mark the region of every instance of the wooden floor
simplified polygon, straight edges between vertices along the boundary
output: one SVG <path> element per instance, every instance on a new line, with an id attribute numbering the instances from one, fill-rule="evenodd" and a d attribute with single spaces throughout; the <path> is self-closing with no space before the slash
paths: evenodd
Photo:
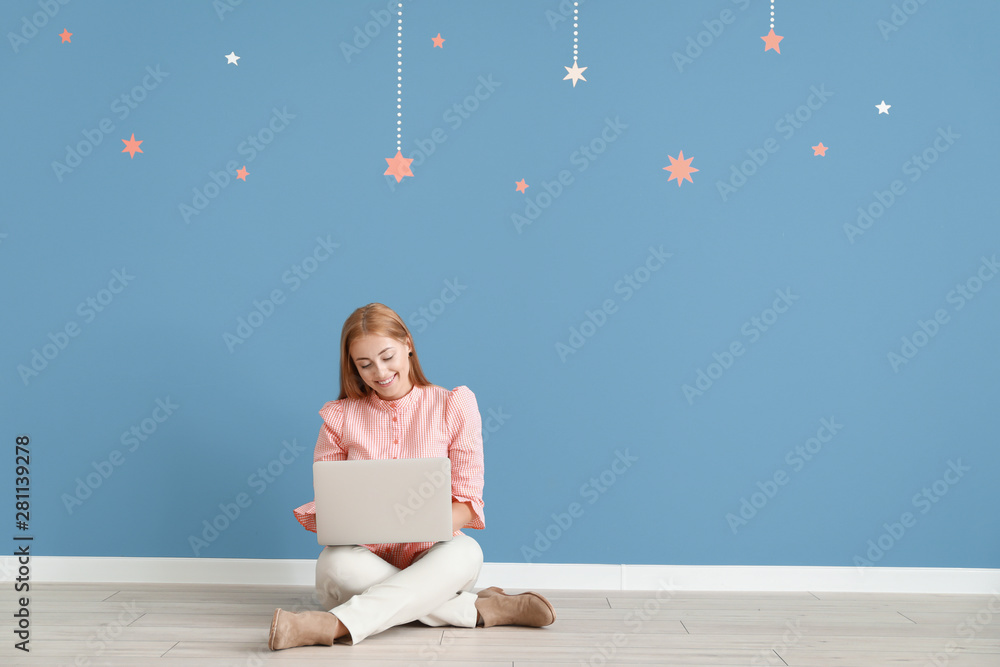
<path id="1" fill-rule="evenodd" d="M 13 584 L 5 583 L 1 592 L 3 629 L 0 665 L 118 667 L 194 665 L 205 667 L 357 665 L 367 667 L 430 665 L 441 667 L 612 667 L 620 665 L 785 665 L 797 667 L 953 666 L 1000 667 L 1000 595 L 902 595 L 894 594 L 565 591 L 538 591 L 547 596 L 556 608 L 558 620 L 549 628 L 433 628 L 414 623 L 373 636 L 358 645 L 311 646 L 272 652 L 265 646 L 274 607 L 293 610 L 318 609 L 311 587 L 32 583 L 30 655 L 14 649 L 11 618 L 17 607 Z"/>

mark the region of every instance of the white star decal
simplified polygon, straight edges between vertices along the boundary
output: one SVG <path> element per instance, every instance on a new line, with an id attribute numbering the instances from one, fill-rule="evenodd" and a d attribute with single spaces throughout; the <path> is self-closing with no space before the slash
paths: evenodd
<path id="1" fill-rule="evenodd" d="M 887 105 L 883 99 L 881 105 L 875 105 L 879 110 L 879 115 L 884 113 L 888 116 L 888 109 L 893 105 Z"/>
<path id="2" fill-rule="evenodd" d="M 238 66 L 238 62 L 235 62 L 241 57 L 237 56 L 232 52 L 224 57 L 228 58 L 227 59 L 227 64 L 234 64 Z"/>
<path id="3" fill-rule="evenodd" d="M 575 60 L 572 68 L 564 66 L 568 73 L 563 80 L 571 79 L 574 87 L 576 86 L 578 80 L 588 81 L 582 76 L 582 72 L 589 68 L 586 67 L 580 68 Z"/>

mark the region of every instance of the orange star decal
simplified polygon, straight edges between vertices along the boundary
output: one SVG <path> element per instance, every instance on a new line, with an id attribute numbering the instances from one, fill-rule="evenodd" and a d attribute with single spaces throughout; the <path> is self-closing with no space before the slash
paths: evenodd
<path id="1" fill-rule="evenodd" d="M 388 168 L 383 175 L 393 175 L 399 183 L 404 176 L 414 176 L 410 168 L 413 159 L 407 159 L 402 156 L 399 150 L 393 158 L 385 158 L 388 164 Z"/>
<path id="2" fill-rule="evenodd" d="M 824 146 L 821 141 L 818 145 L 810 147 L 814 150 L 814 155 L 825 156 L 825 153 L 828 149 L 828 147 Z"/>
<path id="3" fill-rule="evenodd" d="M 63 33 L 58 34 L 62 39 L 61 43 L 71 42 L 70 36 L 71 37 L 73 33 L 70 33 L 67 29 L 64 29 Z"/>
<path id="4" fill-rule="evenodd" d="M 783 39 L 783 36 L 779 36 L 775 34 L 772 27 L 768 35 L 760 37 L 765 41 L 765 52 L 770 49 L 773 49 L 780 54 L 779 42 Z"/>
<path id="5" fill-rule="evenodd" d="M 130 152 L 130 159 L 134 159 L 134 155 L 136 152 L 143 153 L 143 152 L 139 147 L 143 140 L 136 141 L 134 137 L 134 133 L 132 133 L 130 140 L 122 140 L 125 144 L 125 148 L 121 152 Z"/>
<path id="6" fill-rule="evenodd" d="M 436 37 L 431 39 L 435 45 L 431 48 L 437 47 L 443 49 L 443 42 L 447 40 L 441 38 L 441 36 L 439 32 Z"/>
<path id="7" fill-rule="evenodd" d="M 668 155 L 671 165 L 662 169 L 667 170 L 672 174 L 667 181 L 676 179 L 680 188 L 681 182 L 685 179 L 693 183 L 690 174 L 699 170 L 690 166 L 693 157 L 685 159 L 683 155 L 683 151 L 680 151 L 677 159 Z"/>
<path id="8" fill-rule="evenodd" d="M 237 171 L 237 177 L 238 179 L 246 181 L 246 177 L 249 173 L 246 169 L 245 164 L 242 168 Z"/>
<path id="9" fill-rule="evenodd" d="M 521 181 L 516 182 L 516 188 L 517 192 L 524 193 L 529 186 L 524 179 L 519 180 Z"/>

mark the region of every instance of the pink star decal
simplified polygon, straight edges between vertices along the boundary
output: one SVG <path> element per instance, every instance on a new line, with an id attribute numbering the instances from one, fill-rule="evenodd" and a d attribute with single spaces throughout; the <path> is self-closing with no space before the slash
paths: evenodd
<path id="1" fill-rule="evenodd" d="M 63 33 L 58 34 L 62 38 L 61 43 L 71 42 L 70 36 L 71 37 L 73 33 L 69 33 L 68 29 L 64 29 Z"/>
<path id="2" fill-rule="evenodd" d="M 393 175 L 399 183 L 404 176 L 414 176 L 410 168 L 413 159 L 407 159 L 402 156 L 399 150 L 393 158 L 385 158 L 388 164 L 388 168 L 383 175 Z"/>
<path id="3" fill-rule="evenodd" d="M 825 153 L 828 149 L 828 147 L 824 146 L 821 141 L 818 145 L 810 147 L 814 150 L 814 156 L 818 155 L 821 156 L 825 156 Z"/>
<path id="4" fill-rule="evenodd" d="M 683 155 L 683 151 L 680 151 L 677 159 L 668 155 L 671 165 L 662 169 L 667 170 L 672 174 L 667 181 L 676 179 L 680 188 L 681 182 L 685 179 L 693 183 L 690 174 L 700 170 L 690 167 L 693 157 L 685 159 Z"/>
<path id="5" fill-rule="evenodd" d="M 439 32 L 436 37 L 432 38 L 434 44 L 432 48 L 436 47 L 443 49 L 443 42 L 447 40 L 444 39 Z"/>
<path id="6" fill-rule="evenodd" d="M 237 178 L 246 182 L 246 177 L 249 173 L 246 169 L 245 164 L 242 168 L 237 171 Z"/>
<path id="7" fill-rule="evenodd" d="M 122 140 L 125 144 L 125 148 L 121 152 L 130 152 L 130 159 L 134 159 L 134 155 L 136 152 L 143 153 L 143 152 L 139 147 L 143 140 L 136 141 L 134 137 L 134 133 L 132 133 L 130 140 Z"/>
<path id="8" fill-rule="evenodd" d="M 529 186 L 524 179 L 519 180 L 521 181 L 516 182 L 516 192 L 524 193 Z"/>
<path id="9" fill-rule="evenodd" d="M 779 42 L 783 39 L 783 36 L 779 36 L 774 33 L 773 28 L 771 28 L 769 34 L 760 38 L 765 41 L 765 52 L 770 49 L 773 49 L 780 54 Z"/>

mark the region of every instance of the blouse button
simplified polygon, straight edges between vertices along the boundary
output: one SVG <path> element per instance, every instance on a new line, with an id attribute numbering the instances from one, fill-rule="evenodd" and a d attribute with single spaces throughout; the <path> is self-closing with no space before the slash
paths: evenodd
<path id="1" fill-rule="evenodd" d="M 396 422 L 397 420 L 396 416 L 395 418 L 394 416 L 392 419 L 393 422 Z"/>
<path id="2" fill-rule="evenodd" d="M 394 440 L 394 444 L 398 444 L 399 441 L 398 440 Z"/>

